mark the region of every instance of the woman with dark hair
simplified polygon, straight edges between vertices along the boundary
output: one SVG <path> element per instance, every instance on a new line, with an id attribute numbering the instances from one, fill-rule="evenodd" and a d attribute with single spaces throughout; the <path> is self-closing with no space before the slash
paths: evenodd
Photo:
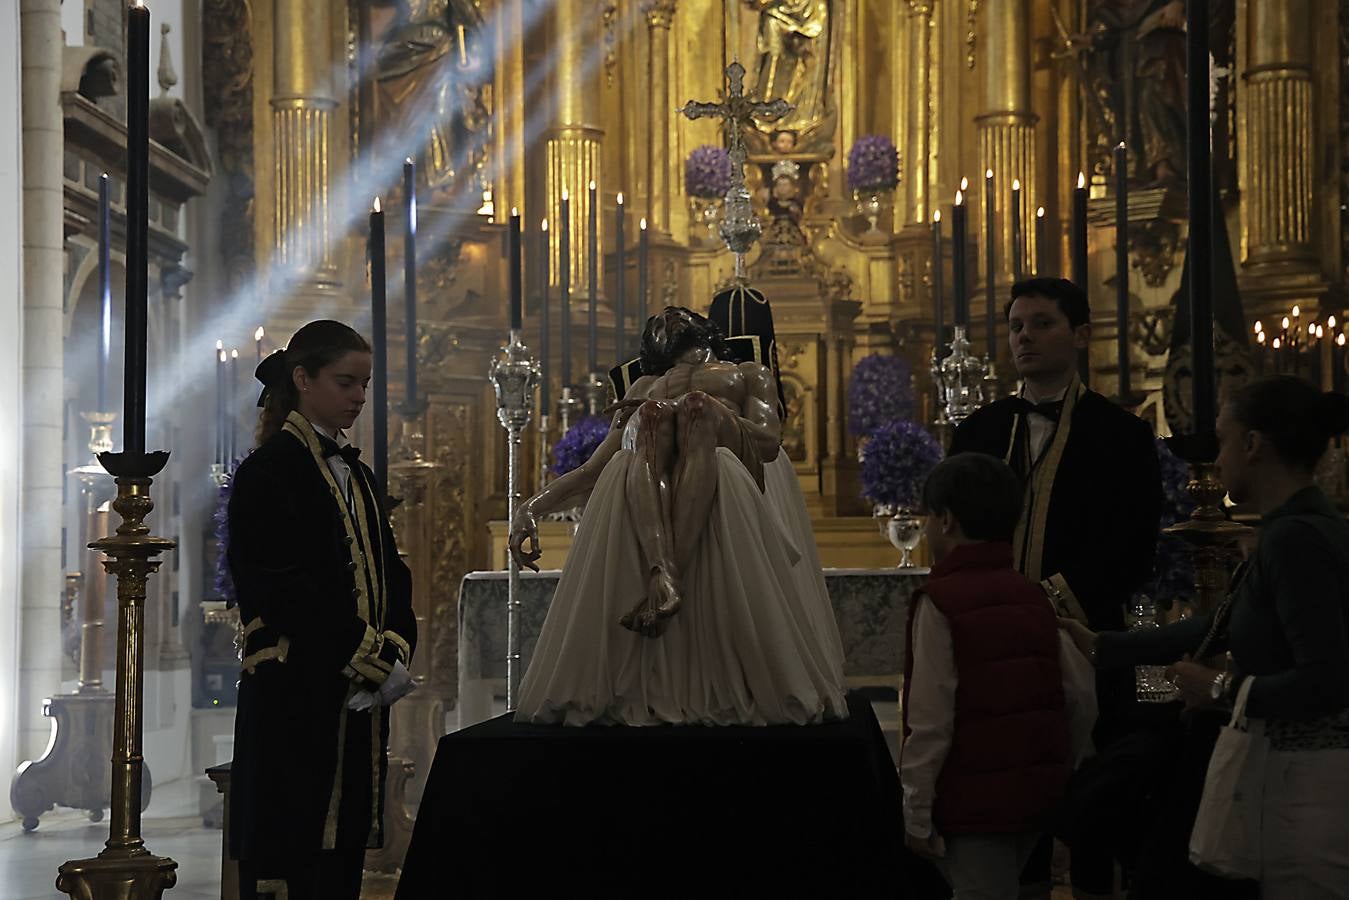
<path id="1" fill-rule="evenodd" d="M 286 887 L 291 898 L 359 898 L 364 850 L 382 845 L 382 792 L 387 768 L 388 706 L 412 689 L 408 667 L 416 640 L 409 571 L 399 558 L 384 506 L 384 490 L 344 436 L 362 410 L 372 367 L 371 348 L 364 338 L 344 323 L 320 320 L 303 326 L 284 348 L 260 363 L 256 375 L 264 386 L 257 446 L 236 472 L 228 508 L 228 559 L 236 588 L 244 637 L 230 793 L 230 849 L 240 864 L 241 897 L 250 898 Z"/>
<path id="2" fill-rule="evenodd" d="M 1244 682 L 1249 681 L 1247 714 L 1264 722 L 1271 749 L 1266 767 L 1261 840 L 1261 898 L 1344 897 L 1349 885 L 1349 639 L 1349 524 L 1313 481 L 1313 470 L 1331 438 L 1349 430 L 1349 397 L 1320 391 L 1300 379 L 1284 376 L 1256 381 L 1239 390 L 1223 408 L 1217 422 L 1220 478 L 1234 501 L 1254 506 L 1263 520 L 1256 549 L 1235 575 L 1230 593 L 1211 613 L 1155 630 L 1093 633 L 1077 622 L 1061 622 L 1100 668 L 1166 663 L 1192 717 L 1192 729 L 1210 733 L 1209 749 Z M 1187 839 L 1204 779 L 1199 775 L 1184 832 Z M 1208 896 L 1172 883 L 1160 890 L 1179 890 L 1187 896 Z M 1159 896 L 1139 890 L 1136 896 Z"/>

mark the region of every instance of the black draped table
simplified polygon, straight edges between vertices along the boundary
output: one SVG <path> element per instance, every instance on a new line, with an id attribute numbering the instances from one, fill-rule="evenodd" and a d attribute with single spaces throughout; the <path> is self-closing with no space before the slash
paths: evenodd
<path id="1" fill-rule="evenodd" d="M 869 701 L 856 694 L 849 696 L 850 720 L 814 726 L 736 727 L 566 727 L 521 725 L 504 715 L 441 738 L 423 796 L 396 897 L 400 900 L 449 897 L 563 896 L 683 897 L 758 896 L 879 897 L 920 896 L 903 885 L 915 883 L 903 848 L 898 777 Z"/>

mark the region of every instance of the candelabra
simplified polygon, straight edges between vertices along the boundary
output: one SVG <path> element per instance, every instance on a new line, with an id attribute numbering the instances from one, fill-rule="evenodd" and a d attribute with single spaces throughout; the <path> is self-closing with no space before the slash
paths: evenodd
<path id="1" fill-rule="evenodd" d="M 588 415 L 599 415 L 609 404 L 609 388 L 608 383 L 600 372 L 590 372 L 583 388 L 585 396 L 585 407 Z"/>
<path id="2" fill-rule="evenodd" d="M 507 343 L 489 367 L 489 377 L 494 387 L 498 409 L 498 421 L 508 434 L 507 485 L 507 512 L 508 528 L 513 525 L 520 498 L 520 481 L 519 460 L 522 434 L 529 422 L 533 411 L 533 393 L 540 376 L 539 365 L 523 343 L 518 329 L 511 329 Z M 512 556 L 508 560 L 507 659 L 507 710 L 515 709 L 520 672 L 519 595 L 519 567 Z M 564 388 L 564 396 L 569 397 L 569 389 Z"/>
<path id="3" fill-rule="evenodd" d="M 988 360 L 970 354 L 966 325 L 956 325 L 950 347 L 950 354 L 940 360 L 934 350 L 931 373 L 937 393 L 937 415 L 934 424 L 944 432 L 955 427 L 987 401 L 988 382 L 992 375 L 992 367 Z"/>
<path id="4" fill-rule="evenodd" d="M 176 883 L 176 861 L 149 853 L 141 833 L 141 813 L 146 802 L 143 757 L 143 681 L 144 611 L 147 579 L 162 563 L 156 557 L 176 546 L 172 540 L 152 535 L 144 521 L 154 506 L 149 492 L 152 480 L 166 465 L 169 453 L 158 451 L 149 453 L 102 453 L 98 459 L 115 478 L 118 492 L 112 508 L 123 518 L 115 533 L 89 545 L 109 557 L 104 568 L 116 576 L 119 613 L 117 649 L 110 834 L 103 851 L 95 858 L 68 861 L 60 867 L 56 888 L 80 900 L 125 900 L 129 898 L 156 898 Z"/>
<path id="5" fill-rule="evenodd" d="M 559 433 L 564 436 L 583 413 L 585 409 L 584 401 L 577 397 L 571 387 L 563 387 L 562 394 L 557 403 L 557 409 L 560 427 Z"/>

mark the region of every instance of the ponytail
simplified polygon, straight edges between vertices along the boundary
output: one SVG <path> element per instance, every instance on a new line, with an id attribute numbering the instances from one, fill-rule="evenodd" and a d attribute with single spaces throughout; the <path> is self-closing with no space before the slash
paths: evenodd
<path id="1" fill-rule="evenodd" d="M 298 407 L 299 395 L 292 376 L 296 367 L 302 368 L 312 377 L 317 377 L 320 371 L 349 352 L 371 352 L 370 344 L 356 331 L 344 323 L 331 320 L 318 320 L 306 324 L 295 333 L 287 347 L 272 353 L 258 365 L 254 376 L 264 385 L 257 404 L 261 409 L 255 442 L 260 446 L 281 430 L 289 414 Z"/>

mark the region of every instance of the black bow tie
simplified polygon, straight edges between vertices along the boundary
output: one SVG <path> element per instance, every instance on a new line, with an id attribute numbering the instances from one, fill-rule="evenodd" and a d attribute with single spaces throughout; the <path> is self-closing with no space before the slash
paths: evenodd
<path id="1" fill-rule="evenodd" d="M 1050 401 L 1034 404 L 1020 397 L 1013 397 L 1013 410 L 1024 415 L 1036 414 L 1056 423 L 1060 418 L 1064 404 L 1064 400 Z"/>
<path id="2" fill-rule="evenodd" d="M 350 466 L 354 468 L 359 460 L 360 449 L 352 445 L 339 446 L 337 442 L 318 432 L 318 438 L 321 446 L 324 460 L 334 456 L 340 456 Z"/>

